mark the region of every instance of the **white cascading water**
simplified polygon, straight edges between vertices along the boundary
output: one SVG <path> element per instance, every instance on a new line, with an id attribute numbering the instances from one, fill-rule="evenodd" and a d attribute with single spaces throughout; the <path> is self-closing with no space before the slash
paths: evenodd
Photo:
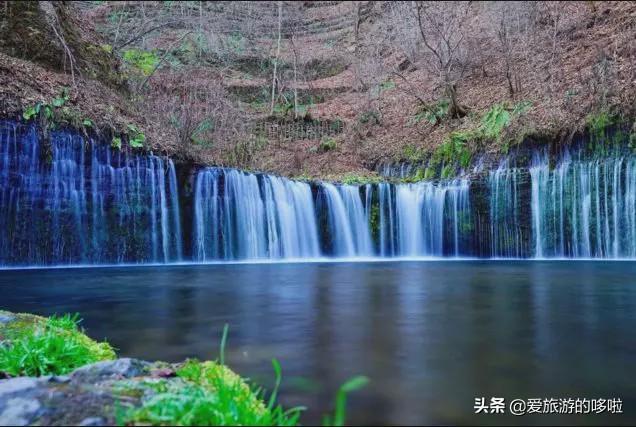
<path id="1" fill-rule="evenodd" d="M 492 257 L 499 258 L 520 258 L 525 256 L 525 237 L 523 233 L 520 206 L 520 187 L 523 176 L 527 171 L 509 166 L 509 160 L 505 159 L 496 170 L 489 172 L 488 183 L 490 190 L 489 208 L 490 212 L 490 252 Z"/>
<path id="2" fill-rule="evenodd" d="M 470 213 L 469 202 L 469 181 L 464 179 L 440 183 L 436 185 L 429 182 L 424 182 L 413 184 L 401 184 L 395 186 L 395 218 L 397 234 L 396 239 L 396 255 L 412 257 L 417 256 L 439 256 L 450 255 L 457 256 L 461 255 L 460 240 L 462 222 L 467 221 Z M 451 237 L 450 244 L 447 244 L 447 234 Z"/>
<path id="3" fill-rule="evenodd" d="M 320 251 L 322 234 L 317 228 L 316 219 L 317 214 L 309 184 L 266 175 L 259 176 L 229 169 L 209 168 L 199 172 L 195 187 L 193 251 L 196 260 L 265 258 L 272 259 L 309 258 L 323 256 L 346 257 L 395 256 L 437 256 L 462 254 L 461 234 L 463 226 L 470 221 L 468 180 L 457 180 L 435 185 L 428 183 L 396 185 L 383 184 L 359 186 L 324 183 L 317 184 L 325 200 L 326 228 L 330 250 L 326 252 Z"/>
<path id="4" fill-rule="evenodd" d="M 182 255 L 182 240 L 180 225 L 177 186 L 172 161 L 150 155 L 140 156 L 117 150 L 83 138 L 76 133 L 64 131 L 52 131 L 50 135 L 50 159 L 41 157 L 42 145 L 35 126 L 5 121 L 0 123 L 0 207 L 0 226 L 4 231 L 0 237 L 0 263 L 30 265 L 59 264 L 95 264 L 179 261 Z"/>
<path id="5" fill-rule="evenodd" d="M 553 171 L 548 168 L 546 159 L 542 157 L 535 158 L 535 164 L 530 170 L 532 181 L 532 217 L 534 248 L 534 256 L 539 257 L 607 258 L 630 258 L 636 256 L 636 158 L 619 156 L 608 157 L 591 160 L 574 159 L 567 153 Z"/>
<path id="6" fill-rule="evenodd" d="M 40 139 L 35 125 L 0 120 L 0 229 L 0 265 L 25 265 L 136 263 L 165 263 L 183 260 L 305 259 L 323 257 L 368 257 L 475 256 L 517 258 L 636 258 L 636 156 L 630 153 L 616 153 L 590 158 L 565 152 L 553 169 L 546 154 L 536 153 L 529 167 L 515 167 L 509 158 L 488 174 L 475 191 L 476 207 L 471 206 L 471 186 L 468 179 L 407 184 L 378 183 L 361 186 L 324 183 L 309 184 L 269 175 L 248 173 L 232 169 L 207 168 L 197 172 L 191 205 L 192 209 L 192 245 L 184 254 L 177 171 L 170 159 L 118 150 L 68 131 L 53 131 L 45 145 Z"/>
<path id="7" fill-rule="evenodd" d="M 330 232 L 333 248 L 333 255 L 343 257 L 352 257 L 356 255 L 356 247 L 349 214 L 348 214 L 341 194 L 337 187 L 332 184 L 324 183 L 320 186 L 324 189 L 327 204 Z"/>
<path id="8" fill-rule="evenodd" d="M 201 261 L 215 259 L 253 259 L 314 258 L 320 256 L 319 244 L 314 205 L 310 186 L 306 183 L 293 181 L 273 176 L 263 175 L 259 176 L 231 169 L 208 168 L 199 172 L 196 179 L 194 199 L 194 227 L 193 254 L 195 259 Z"/>

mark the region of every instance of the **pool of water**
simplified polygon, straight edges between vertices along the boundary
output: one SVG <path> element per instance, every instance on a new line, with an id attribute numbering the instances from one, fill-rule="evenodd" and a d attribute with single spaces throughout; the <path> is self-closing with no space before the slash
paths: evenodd
<path id="1" fill-rule="evenodd" d="M 237 372 L 269 387 L 274 382 L 270 359 L 278 358 L 283 366 L 282 404 L 310 407 L 302 420 L 305 424 L 320 422 L 320 416 L 331 409 L 337 386 L 353 375 L 364 374 L 372 380 L 367 388 L 350 396 L 348 420 L 350 424 L 529 424 L 568 423 L 635 424 L 636 412 L 636 262 L 427 261 L 423 262 L 393 262 L 250 264 L 14 270 L 0 271 L 0 308 L 42 314 L 80 312 L 89 336 L 110 341 L 123 356 L 176 361 L 189 357 L 216 358 L 222 329 L 226 322 L 230 327 L 226 360 Z M 520 417 L 474 414 L 475 397 L 532 398 L 622 398 L 624 414 L 581 417 L 534 415 Z"/>

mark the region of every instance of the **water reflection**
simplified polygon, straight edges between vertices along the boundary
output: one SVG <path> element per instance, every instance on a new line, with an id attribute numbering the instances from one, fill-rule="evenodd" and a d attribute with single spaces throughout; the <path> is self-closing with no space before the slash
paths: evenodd
<path id="1" fill-rule="evenodd" d="M 239 372 L 271 387 L 273 377 L 270 362 L 273 357 L 280 359 L 284 370 L 283 402 L 289 405 L 305 404 L 310 407 L 304 423 L 320 422 L 320 415 L 331 409 L 335 389 L 348 377 L 363 373 L 371 378 L 371 384 L 351 400 L 350 422 L 360 424 L 438 424 L 587 422 L 628 423 L 635 422 L 636 388 L 633 384 L 636 341 L 631 338 L 636 322 L 636 292 L 633 286 L 635 263 L 569 262 L 435 262 L 177 266 L 173 267 L 0 271 L 0 308 L 47 314 L 80 311 L 91 336 L 108 338 L 123 355 L 152 359 L 179 360 L 187 357 L 216 358 L 223 324 L 230 323 L 228 362 Z M 515 398 L 546 397 L 622 397 L 625 415 L 588 418 L 476 416 L 472 413 L 475 396 Z"/>

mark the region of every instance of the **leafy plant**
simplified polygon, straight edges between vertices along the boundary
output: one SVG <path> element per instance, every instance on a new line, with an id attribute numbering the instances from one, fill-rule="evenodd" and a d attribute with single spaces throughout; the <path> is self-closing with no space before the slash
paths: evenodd
<path id="1" fill-rule="evenodd" d="M 115 149 L 120 150 L 122 146 L 122 141 L 120 137 L 114 137 L 111 142 L 111 147 Z"/>
<path id="2" fill-rule="evenodd" d="M 241 54 L 245 49 L 245 38 L 239 33 L 235 33 L 230 35 L 227 39 L 227 44 L 230 50 L 232 50 L 236 54 Z"/>
<path id="3" fill-rule="evenodd" d="M 54 98 L 52 102 L 52 106 L 55 107 L 61 107 L 68 101 L 69 97 L 69 92 L 67 88 L 63 88 L 61 96 Z"/>
<path id="4" fill-rule="evenodd" d="M 136 148 L 143 148 L 144 144 L 146 140 L 145 134 L 139 130 L 136 126 L 132 124 L 127 124 L 129 140 L 128 138 L 129 147 Z"/>
<path id="5" fill-rule="evenodd" d="M 517 103 L 513 108 L 512 112 L 513 116 L 519 116 L 523 114 L 524 114 L 530 110 L 532 106 L 532 102 L 530 101 L 525 100 Z"/>
<path id="6" fill-rule="evenodd" d="M 404 146 L 402 152 L 402 158 L 407 161 L 413 163 L 419 162 L 423 160 L 425 155 L 424 151 L 412 144 L 407 144 L 409 145 Z"/>
<path id="7" fill-rule="evenodd" d="M 417 114 L 415 114 L 411 120 L 412 123 L 418 123 L 423 120 L 427 121 L 433 125 L 440 123 L 448 114 L 450 103 L 448 99 L 441 99 L 436 103 L 432 106 L 423 106 Z"/>
<path id="8" fill-rule="evenodd" d="M 381 92 L 382 91 L 384 91 L 389 90 L 395 88 L 395 82 L 392 80 L 388 80 L 384 82 L 380 85 Z"/>
<path id="9" fill-rule="evenodd" d="M 205 146 L 209 145 L 203 138 L 203 136 L 206 132 L 214 130 L 214 123 L 212 119 L 206 118 L 199 123 L 194 130 L 190 138 L 192 142 L 198 145 L 205 145 Z"/>
<path id="10" fill-rule="evenodd" d="M 23 116 L 24 120 L 28 121 L 35 117 L 39 112 L 40 108 L 40 104 L 39 103 L 34 106 L 30 106 L 25 109 L 23 113 Z"/>
<path id="11" fill-rule="evenodd" d="M 590 114 L 586 118 L 586 124 L 589 131 L 593 140 L 597 142 L 603 139 L 606 133 L 606 129 L 611 126 L 615 122 L 615 118 L 608 111 L 604 110 L 599 112 Z"/>
<path id="12" fill-rule="evenodd" d="M 69 88 L 63 88 L 60 95 L 52 100 L 51 105 L 39 102 L 32 106 L 27 107 L 23 112 L 22 117 L 23 115 L 24 120 L 28 121 L 34 118 L 38 115 L 42 113 L 47 120 L 53 119 L 54 113 L 54 109 L 62 108 L 64 115 L 68 115 L 69 108 L 64 106 L 65 104 L 70 98 Z"/>
<path id="13" fill-rule="evenodd" d="M 501 104 L 496 104 L 490 108 L 482 118 L 479 129 L 481 136 L 487 139 L 498 140 L 501 138 L 501 134 L 504 128 L 508 126 L 510 122 L 511 116 L 510 112 Z"/>
<path id="14" fill-rule="evenodd" d="M 347 185 L 357 185 L 377 183 L 381 181 L 381 178 L 378 176 L 373 176 L 361 175 L 354 173 L 347 173 L 338 177 L 334 177 L 336 181 L 339 181 Z"/>
<path id="15" fill-rule="evenodd" d="M 51 119 L 53 116 L 53 109 L 47 104 L 37 103 L 36 105 L 27 107 L 23 113 L 23 118 L 28 121 L 34 118 L 42 112 L 42 113 L 46 119 Z"/>

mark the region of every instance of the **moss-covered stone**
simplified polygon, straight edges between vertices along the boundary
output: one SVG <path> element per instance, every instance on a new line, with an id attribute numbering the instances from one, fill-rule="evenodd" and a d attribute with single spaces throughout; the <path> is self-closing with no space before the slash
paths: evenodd
<path id="1" fill-rule="evenodd" d="M 77 327 L 77 318 L 70 316 L 45 318 L 30 314 L 16 314 L 0 311 L 0 316 L 8 320 L 0 323 L 0 371 L 13 376 L 20 375 L 32 375 L 65 374 L 85 364 L 108 360 L 112 360 L 116 358 L 115 352 L 108 343 L 94 341 L 84 334 L 82 330 Z"/>

